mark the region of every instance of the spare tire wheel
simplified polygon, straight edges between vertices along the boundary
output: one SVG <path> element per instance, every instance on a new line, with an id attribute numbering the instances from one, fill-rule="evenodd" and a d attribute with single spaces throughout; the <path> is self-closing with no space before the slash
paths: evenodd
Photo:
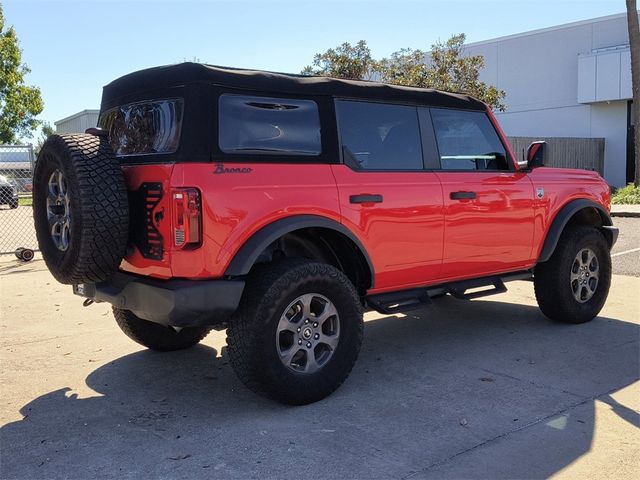
<path id="1" fill-rule="evenodd" d="M 73 284 L 102 281 L 117 271 L 126 250 L 129 227 L 129 217 L 127 193 L 123 173 L 106 137 L 87 134 L 51 135 L 41 148 L 34 171 L 33 205 L 35 226 L 38 243 L 47 267 L 56 279 L 63 284 Z"/>

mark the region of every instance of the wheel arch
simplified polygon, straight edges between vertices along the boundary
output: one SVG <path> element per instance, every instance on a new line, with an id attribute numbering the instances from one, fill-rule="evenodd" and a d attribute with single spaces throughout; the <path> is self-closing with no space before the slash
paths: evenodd
<path id="1" fill-rule="evenodd" d="M 577 199 L 569 202 L 563 206 L 555 217 L 547 231 L 542 250 L 536 262 L 541 263 L 549 260 L 555 249 L 562 234 L 567 226 L 578 224 L 597 226 L 604 234 L 611 248 L 615 242 L 617 237 L 617 231 L 606 227 L 612 227 L 613 223 L 610 215 L 603 206 L 592 200 L 586 199 Z"/>
<path id="2" fill-rule="evenodd" d="M 371 260 L 362 242 L 345 226 L 333 220 L 317 215 L 294 215 L 277 220 L 263 227 L 252 235 L 238 250 L 229 264 L 225 272 L 227 276 L 240 276 L 247 275 L 255 264 L 259 262 L 261 256 L 266 251 L 276 242 L 290 234 L 294 234 L 297 236 L 308 237 L 314 232 L 325 233 L 317 238 L 317 242 L 324 242 L 340 264 L 340 258 L 349 259 L 352 255 L 340 248 L 340 241 L 345 246 L 350 244 L 354 249 L 357 255 L 354 266 L 362 269 L 361 287 L 366 290 L 374 286 L 374 268 Z M 352 281 L 357 277 L 357 273 L 345 271 Z"/>

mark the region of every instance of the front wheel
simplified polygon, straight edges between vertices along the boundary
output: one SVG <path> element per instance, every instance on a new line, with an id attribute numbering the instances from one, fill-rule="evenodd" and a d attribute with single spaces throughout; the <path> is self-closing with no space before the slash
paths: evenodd
<path id="1" fill-rule="evenodd" d="M 299 260 L 289 261 L 274 265 L 257 267 L 249 276 L 240 307 L 229 323 L 227 342 L 230 361 L 240 380 L 253 391 L 286 404 L 297 405 L 307 404 L 326 397 L 339 387 L 348 376 L 357 358 L 361 346 L 363 333 L 363 313 L 358 295 L 353 285 L 343 273 L 329 265 Z"/>
<path id="2" fill-rule="evenodd" d="M 593 227 L 580 226 L 572 228 L 563 233 L 553 254 L 549 260 L 536 266 L 534 280 L 536 298 L 543 313 L 551 319 L 559 322 L 576 324 L 590 321 L 600 312 L 607 298 L 611 280 L 611 260 L 608 242 L 600 231 Z"/>

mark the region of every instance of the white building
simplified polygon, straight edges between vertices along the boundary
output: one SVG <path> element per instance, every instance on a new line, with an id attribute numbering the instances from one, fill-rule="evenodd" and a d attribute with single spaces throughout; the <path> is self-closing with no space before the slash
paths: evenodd
<path id="1" fill-rule="evenodd" d="M 54 122 L 56 133 L 84 133 L 87 128 L 97 127 L 99 110 L 92 110 L 86 109 L 77 113 L 58 121 Z"/>
<path id="2" fill-rule="evenodd" d="M 494 85 L 506 92 L 507 112 L 497 112 L 497 117 L 508 136 L 570 137 L 605 138 L 604 176 L 612 186 L 621 186 L 633 180 L 632 101 L 630 56 L 626 14 L 618 14 L 472 43 L 466 46 L 467 55 L 484 55 L 486 67 L 481 73 L 481 80 Z"/>

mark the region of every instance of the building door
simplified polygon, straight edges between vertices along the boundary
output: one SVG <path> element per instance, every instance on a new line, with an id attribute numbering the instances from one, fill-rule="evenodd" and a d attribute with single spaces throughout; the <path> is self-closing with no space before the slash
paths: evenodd
<path id="1" fill-rule="evenodd" d="M 627 146 L 626 153 L 627 151 L 626 174 L 626 183 L 633 183 L 635 176 L 635 145 L 634 138 L 635 140 L 634 107 L 633 101 L 628 101 L 627 116 Z"/>

